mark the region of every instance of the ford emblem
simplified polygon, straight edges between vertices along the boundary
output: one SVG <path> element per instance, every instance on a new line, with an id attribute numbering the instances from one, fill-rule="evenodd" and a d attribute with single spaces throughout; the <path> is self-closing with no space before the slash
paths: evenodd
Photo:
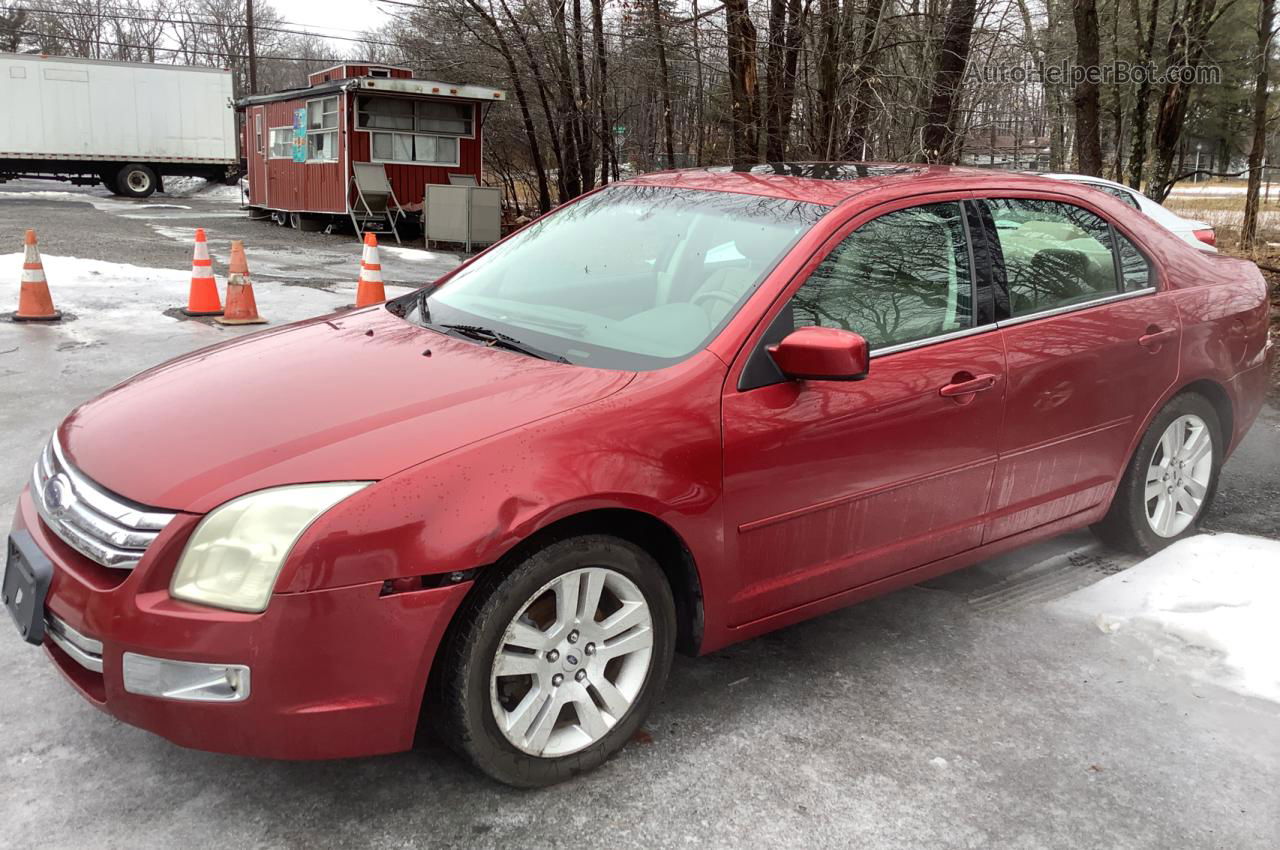
<path id="1" fill-rule="evenodd" d="M 46 508 L 55 516 L 61 516 L 70 506 L 74 500 L 69 480 L 64 474 L 58 473 L 46 483 L 43 495 Z"/>

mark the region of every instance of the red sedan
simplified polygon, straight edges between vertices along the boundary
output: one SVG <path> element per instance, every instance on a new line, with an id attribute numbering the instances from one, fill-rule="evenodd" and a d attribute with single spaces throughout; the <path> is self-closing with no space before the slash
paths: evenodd
<path id="1" fill-rule="evenodd" d="M 629 740 L 657 700 L 676 650 L 700 654 L 966 565 L 1019 545 L 1087 525 L 1117 544 L 1149 553 L 1193 531 L 1217 487 L 1219 469 L 1259 412 L 1269 374 L 1265 283 L 1253 264 L 1196 250 L 1119 201 L 1060 181 L 925 166 L 809 165 L 665 172 L 612 185 L 545 216 L 424 290 L 382 305 L 269 330 L 180 358 L 130 379 L 70 413 L 37 461 L 10 535 L 3 596 L 20 629 L 96 707 L 187 747 L 276 758 L 334 758 L 405 750 L 426 727 L 496 779 L 522 786 L 546 785 L 599 764 Z"/>

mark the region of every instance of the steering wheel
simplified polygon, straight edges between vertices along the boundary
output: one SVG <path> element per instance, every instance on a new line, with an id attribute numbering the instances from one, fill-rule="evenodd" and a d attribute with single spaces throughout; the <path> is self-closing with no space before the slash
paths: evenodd
<path id="1" fill-rule="evenodd" d="M 712 290 L 704 292 L 695 293 L 691 299 L 691 303 L 695 306 L 702 306 L 702 302 L 718 302 L 723 304 L 730 309 L 738 303 L 738 298 L 730 294 L 720 290 Z"/>

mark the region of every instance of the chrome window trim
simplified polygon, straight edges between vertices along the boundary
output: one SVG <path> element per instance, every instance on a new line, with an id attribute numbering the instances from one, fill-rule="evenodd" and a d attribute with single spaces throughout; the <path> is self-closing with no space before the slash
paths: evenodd
<path id="1" fill-rule="evenodd" d="M 912 341 L 872 349 L 869 355 L 871 359 L 923 347 L 963 338 L 997 329 L 998 324 L 993 322 L 979 326 L 960 330 Z"/>
<path id="2" fill-rule="evenodd" d="M 996 326 L 1002 328 L 1040 319 L 1052 317 L 1147 295 L 1155 293 L 1158 289 L 1152 285 L 1142 289 L 1129 292 L 1118 293 L 1085 302 L 1050 309 L 1022 316 L 997 321 Z"/>
<path id="3" fill-rule="evenodd" d="M 90 671 L 98 673 L 103 673 L 103 643 L 85 635 L 72 627 L 60 618 L 46 610 L 45 616 L 46 636 L 73 660 Z"/>

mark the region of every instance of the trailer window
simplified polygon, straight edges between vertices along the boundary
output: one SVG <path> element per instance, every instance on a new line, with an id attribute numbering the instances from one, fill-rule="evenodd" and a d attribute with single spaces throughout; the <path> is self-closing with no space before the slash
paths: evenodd
<path id="1" fill-rule="evenodd" d="M 468 103 L 454 103 L 434 101 L 415 101 L 403 98 L 365 96 L 360 98 L 356 125 L 362 129 L 382 129 L 442 135 L 471 136 L 472 131 L 473 106 Z"/>
<path id="2" fill-rule="evenodd" d="M 270 136 L 270 158 L 277 159 L 292 159 L 292 128 L 285 127 L 283 128 L 273 128 L 269 130 Z"/>
<path id="3" fill-rule="evenodd" d="M 457 135 L 471 135 L 472 108 L 471 104 L 463 104 L 425 101 L 417 103 L 416 130 L 422 132 Z"/>
<path id="4" fill-rule="evenodd" d="M 263 141 L 262 114 L 260 112 L 254 115 L 255 120 L 256 150 L 259 154 L 263 153 Z"/>
<path id="5" fill-rule="evenodd" d="M 332 161 L 337 159 L 337 124 L 338 98 L 335 96 L 307 102 L 307 135 L 308 161 Z"/>

